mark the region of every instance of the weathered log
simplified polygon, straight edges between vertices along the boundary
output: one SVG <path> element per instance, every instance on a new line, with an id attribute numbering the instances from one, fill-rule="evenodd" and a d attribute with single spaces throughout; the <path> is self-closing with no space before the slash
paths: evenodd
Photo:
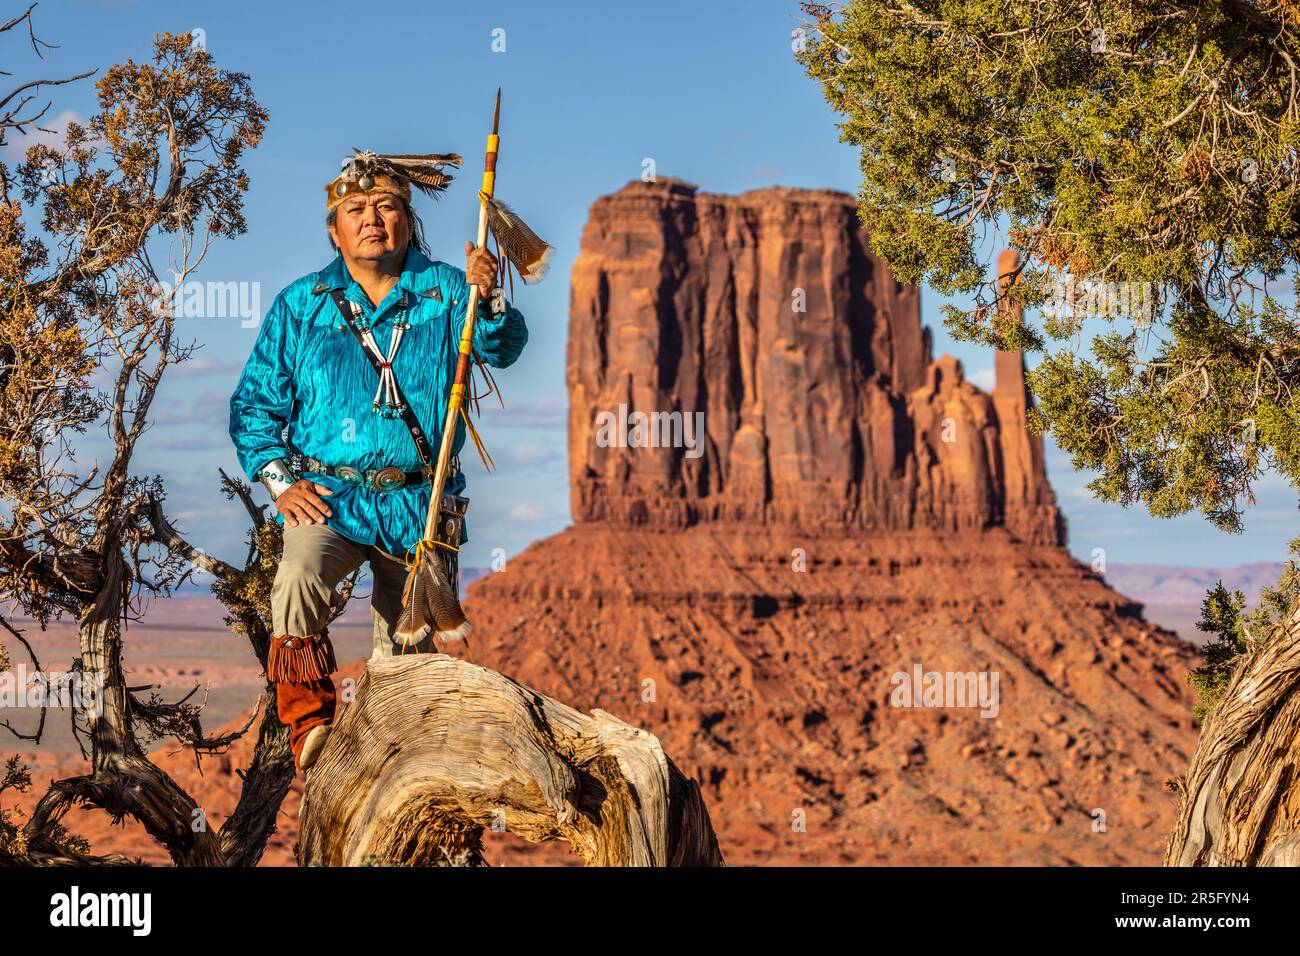
<path id="1" fill-rule="evenodd" d="M 588 716 L 492 670 L 447 655 L 424 653 L 372 659 L 357 687 L 355 700 L 343 708 L 322 754 L 307 776 L 297 851 L 299 865 L 436 865 L 450 860 L 485 866 L 481 841 L 483 829 L 506 830 L 529 841 L 566 840 L 588 865 L 725 866 L 697 783 L 685 777 L 665 755 L 657 738 L 597 708 Z"/>
<path id="2" fill-rule="evenodd" d="M 1300 603 L 1260 643 L 1240 658 L 1221 700 L 1207 718 L 1183 786 L 1176 827 L 1166 850 L 1166 866 L 1300 866 Z"/>

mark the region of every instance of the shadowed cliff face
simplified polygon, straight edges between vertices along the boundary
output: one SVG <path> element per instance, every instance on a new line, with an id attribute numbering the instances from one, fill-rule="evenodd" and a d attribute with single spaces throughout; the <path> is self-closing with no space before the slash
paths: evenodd
<path id="1" fill-rule="evenodd" d="M 679 528 L 702 522 L 758 523 L 809 529 L 956 530 L 1006 526 L 1017 538 L 1036 543 L 1064 544 L 1064 527 L 1046 479 L 1040 440 L 1024 433 L 1024 381 L 1019 354 L 999 355 L 997 400 L 964 381 L 960 364 L 947 356 L 932 362 L 929 337 L 920 322 L 919 291 L 895 282 L 887 266 L 870 251 L 851 195 L 827 190 L 766 189 L 735 196 L 701 194 L 691 185 L 671 179 L 653 183 L 634 182 L 592 205 L 572 279 L 568 366 L 571 491 L 574 519 Z"/>

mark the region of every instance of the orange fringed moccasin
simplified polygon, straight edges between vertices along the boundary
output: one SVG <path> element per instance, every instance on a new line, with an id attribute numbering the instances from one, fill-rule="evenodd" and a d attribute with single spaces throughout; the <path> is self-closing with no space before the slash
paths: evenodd
<path id="1" fill-rule="evenodd" d="M 323 735 L 319 734 L 305 767 L 303 762 L 304 748 L 308 735 L 318 726 L 332 724 L 336 708 L 336 693 L 331 674 L 336 668 L 333 649 L 325 629 L 320 634 L 303 636 L 281 635 L 273 637 L 268 655 L 267 676 L 277 687 L 277 710 L 280 721 L 290 727 L 290 743 L 298 770 L 308 770 L 323 743 Z"/>

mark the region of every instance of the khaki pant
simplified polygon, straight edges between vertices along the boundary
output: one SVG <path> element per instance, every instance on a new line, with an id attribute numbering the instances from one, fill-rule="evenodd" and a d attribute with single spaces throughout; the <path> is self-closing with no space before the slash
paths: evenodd
<path id="1" fill-rule="evenodd" d="M 402 595 L 407 575 L 404 563 L 377 546 L 362 545 L 342 536 L 324 524 L 300 524 L 292 526 L 283 525 L 283 551 L 271 593 L 273 634 L 309 635 L 319 633 L 328 623 L 331 596 L 339 582 L 365 561 L 369 562 L 373 583 L 371 614 L 373 626 L 373 659 L 401 653 L 437 652 L 432 634 L 417 645 L 405 648 L 393 640 L 392 636 L 402 608 Z"/>

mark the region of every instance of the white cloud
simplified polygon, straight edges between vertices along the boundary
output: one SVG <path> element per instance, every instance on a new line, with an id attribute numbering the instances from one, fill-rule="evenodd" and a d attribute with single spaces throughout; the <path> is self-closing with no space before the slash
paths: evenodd
<path id="1" fill-rule="evenodd" d="M 244 366 L 237 362 L 215 360 L 207 357 L 194 357 L 185 361 L 179 362 L 169 367 L 167 374 L 170 379 L 201 377 L 211 375 L 221 375 L 234 376 L 241 372 Z"/>
<path id="2" fill-rule="evenodd" d="M 177 401 L 169 401 L 151 416 L 151 422 L 156 427 L 182 426 L 215 429 L 217 437 L 213 441 L 228 441 L 226 430 L 229 424 L 230 406 L 230 394 L 212 391 L 191 399 L 187 405 Z"/>
<path id="3" fill-rule="evenodd" d="M 993 367 L 985 367 L 977 370 L 968 376 L 968 380 L 979 388 L 988 392 L 992 392 L 996 384 L 995 371 Z"/>
<path id="4" fill-rule="evenodd" d="M 527 502 L 521 502 L 514 505 L 510 511 L 510 519 L 514 521 L 532 522 L 544 520 L 547 516 L 546 509 L 538 505 Z"/>
<path id="5" fill-rule="evenodd" d="M 547 393 L 530 399 L 522 403 L 511 404 L 508 400 L 503 410 L 495 395 L 482 400 L 484 419 L 500 416 L 501 420 L 495 427 L 565 427 L 567 423 L 568 402 L 565 394 Z"/>
<path id="6" fill-rule="evenodd" d="M 510 447 L 506 452 L 513 463 L 522 466 L 533 466 L 548 462 L 556 458 L 559 450 L 553 445 L 545 445 L 526 444 Z"/>
<path id="7" fill-rule="evenodd" d="M 44 144 L 57 148 L 63 143 L 66 130 L 69 122 L 75 122 L 83 126 L 87 125 L 87 119 L 75 111 L 65 110 L 52 119 L 47 115 L 36 122 L 45 129 L 30 127 L 27 134 L 11 134 L 0 150 L 5 157 L 17 163 L 25 160 L 28 149 L 33 145 Z M 24 117 L 35 114 L 24 110 Z M 40 112 L 38 105 L 35 112 Z M 45 128 L 52 131 L 46 133 Z"/>

